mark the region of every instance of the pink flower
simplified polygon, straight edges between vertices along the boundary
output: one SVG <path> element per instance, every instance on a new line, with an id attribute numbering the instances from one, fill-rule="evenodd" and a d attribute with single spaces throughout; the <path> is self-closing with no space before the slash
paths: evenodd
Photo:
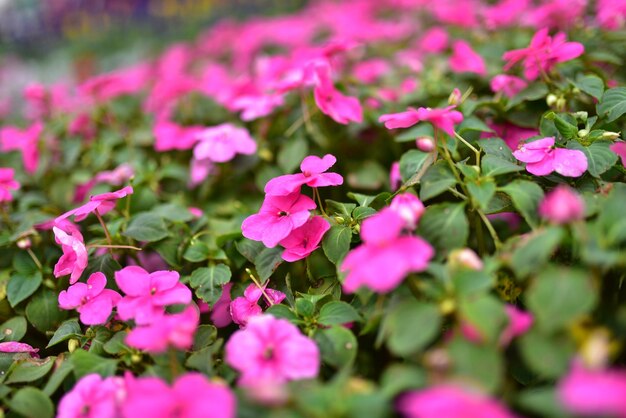
<path id="1" fill-rule="evenodd" d="M 394 162 L 391 166 L 389 177 L 390 183 L 390 188 L 393 190 L 397 190 L 400 186 L 402 183 L 402 178 L 401 176 L 399 162 Z"/>
<path id="2" fill-rule="evenodd" d="M 301 186 L 305 184 L 311 187 L 337 186 L 343 184 L 343 177 L 336 173 L 326 173 L 326 171 L 335 164 L 336 159 L 332 154 L 327 154 L 321 158 L 314 156 L 309 156 L 304 159 L 300 166 L 302 173 L 285 175 L 271 179 L 265 186 L 264 190 L 268 195 L 279 196 L 284 196 L 299 191 Z"/>
<path id="3" fill-rule="evenodd" d="M 53 227 L 53 231 L 55 236 L 55 241 L 62 246 L 63 255 L 59 259 L 54 268 L 54 277 L 60 277 L 70 274 L 70 284 L 76 283 L 87 266 L 88 262 L 88 254 L 81 234 L 77 230 L 73 231 L 69 234 L 57 227 Z"/>
<path id="4" fill-rule="evenodd" d="M 198 160 L 203 160 L 207 159 L 213 162 L 226 162 L 232 160 L 236 154 L 252 154 L 256 152 L 257 147 L 256 143 L 247 130 L 243 128 L 239 128 L 231 124 L 227 123 L 205 129 L 196 134 L 198 141 L 194 148 L 194 158 Z"/>
<path id="5" fill-rule="evenodd" d="M 235 332 L 226 343 L 225 350 L 225 362 L 241 373 L 239 383 L 243 385 L 269 384 L 316 377 L 320 367 L 320 355 L 318 347 L 312 340 L 301 334 L 298 328 L 284 319 L 277 319 L 270 315 L 259 315 L 250 319 L 246 328 Z"/>
<path id="6" fill-rule="evenodd" d="M 23 164 L 26 172 L 32 174 L 36 172 L 39 161 L 38 143 L 44 128 L 43 123 L 37 121 L 24 130 L 11 126 L 7 126 L 0 129 L 0 151 L 6 152 L 18 150 L 22 153 Z"/>
<path id="7" fill-rule="evenodd" d="M 81 202 L 93 187 L 98 184 L 106 183 L 114 186 L 118 186 L 127 181 L 134 175 L 134 170 L 129 164 L 120 164 L 118 167 L 111 171 L 103 171 L 99 173 L 91 180 L 81 185 L 77 186 L 74 198 L 74 202 Z"/>
<path id="8" fill-rule="evenodd" d="M 500 346 L 505 346 L 509 345 L 513 338 L 523 335 L 532 327 L 534 320 L 533 316 L 531 313 L 523 311 L 513 305 L 507 304 L 505 307 L 505 311 L 508 317 L 509 321 L 506 328 L 502 332 L 499 341 Z"/>
<path id="9" fill-rule="evenodd" d="M 12 341 L 7 342 L 0 342 L 0 352 L 5 353 L 28 353 L 35 356 L 39 349 L 31 347 L 29 344 Z"/>
<path id="10" fill-rule="evenodd" d="M 116 377 L 103 378 L 97 374 L 89 374 L 82 377 L 75 385 L 72 390 L 64 395 L 59 404 L 56 418 L 115 418 L 119 416 L 119 406 L 125 394 L 124 382 L 122 378 Z"/>
<path id="11" fill-rule="evenodd" d="M 501 124 L 497 124 L 492 122 L 487 122 L 487 124 L 495 133 L 490 133 L 486 132 L 481 134 L 481 138 L 485 138 L 498 137 L 504 140 L 508 147 L 515 151 L 524 139 L 539 135 L 539 130 L 532 128 L 524 128 L 505 122 Z"/>
<path id="12" fill-rule="evenodd" d="M 466 41 L 458 40 L 453 43 L 453 55 L 450 57 L 449 62 L 451 70 L 456 73 L 461 73 L 466 72 L 475 73 L 481 75 L 486 75 L 486 64 L 480 55 L 476 53 Z"/>
<path id="13" fill-rule="evenodd" d="M 548 29 L 544 28 L 536 33 L 532 39 L 529 47 L 521 49 L 509 51 L 502 56 L 507 62 L 503 69 L 507 70 L 514 66 L 517 62 L 522 62 L 524 67 L 524 76 L 529 80 L 535 80 L 540 74 L 549 72 L 556 64 L 574 59 L 583 54 L 584 50 L 584 46 L 577 42 L 566 42 L 565 34 L 559 33 L 552 38 L 548 34 Z"/>
<path id="14" fill-rule="evenodd" d="M 528 7 L 529 0 L 503 0 L 495 4 L 484 8 L 483 15 L 487 28 L 491 29 L 495 29 L 513 25 L 519 21 L 521 15 L 525 12 Z"/>
<path id="15" fill-rule="evenodd" d="M 397 195 L 393 198 L 389 207 L 392 211 L 396 212 L 405 222 L 405 227 L 412 230 L 416 228 L 420 218 L 425 211 L 424 205 L 419 199 L 418 197 L 410 193 L 404 193 Z"/>
<path id="16" fill-rule="evenodd" d="M 282 254 L 283 260 L 290 262 L 298 261 L 305 258 L 318 248 L 320 242 L 324 235 L 330 228 L 330 224 L 322 216 L 314 216 L 308 220 L 305 224 L 293 230 L 285 239 L 281 240 L 279 244 L 286 249 Z"/>
<path id="17" fill-rule="evenodd" d="M 626 0 L 599 0 L 596 4 L 597 14 L 596 19 L 601 27 L 608 30 L 616 30 L 626 25 Z"/>
<path id="18" fill-rule="evenodd" d="M 251 317 L 262 314 L 262 309 L 259 305 L 259 300 L 263 297 L 267 305 L 269 306 L 280 303 L 287 296 L 283 293 L 273 289 L 267 289 L 266 287 L 268 283 L 264 283 L 262 291 L 256 284 L 250 284 L 246 289 L 243 296 L 235 298 L 230 304 L 230 313 L 233 321 L 241 327 L 245 327 Z"/>
<path id="19" fill-rule="evenodd" d="M 126 336 L 125 341 L 128 345 L 133 347 L 153 353 L 161 353 L 167 350 L 168 345 L 183 350 L 189 349 L 192 345 L 195 332 L 199 322 L 199 314 L 196 308 L 192 306 L 188 306 L 184 311 L 178 314 L 174 314 L 166 315 L 147 325 L 143 326 L 139 326 L 134 329 Z"/>
<path id="20" fill-rule="evenodd" d="M 416 139 L 416 147 L 420 150 L 424 152 L 431 152 L 435 149 L 436 145 L 432 137 L 421 137 Z"/>
<path id="21" fill-rule="evenodd" d="M 198 139 L 198 134 L 204 130 L 204 128 L 200 126 L 182 126 L 163 118 L 158 118 L 154 126 L 153 131 L 155 139 L 154 147 L 156 151 L 161 152 L 173 150 L 187 150 L 193 148 Z"/>
<path id="22" fill-rule="evenodd" d="M 593 417 L 602 416 L 614 416 L 618 418 L 626 418 L 626 370 L 588 370 L 579 364 L 574 364 L 572 370 L 560 382 L 558 386 L 558 398 L 568 412 L 575 414 Z"/>
<path id="23" fill-rule="evenodd" d="M 457 106 L 449 106 L 445 108 L 434 109 L 421 107 L 418 109 L 411 108 L 407 111 L 394 114 L 388 114 L 380 116 L 379 121 L 384 123 L 387 129 L 404 128 L 410 127 L 421 121 L 426 121 L 431 123 L 435 128 L 440 129 L 449 135 L 454 137 L 454 125 L 463 121 L 463 115 L 459 112 L 453 109 Z"/>
<path id="24" fill-rule="evenodd" d="M 472 249 L 468 248 L 464 248 L 451 251 L 448 257 L 449 264 L 453 269 L 456 268 L 468 269 L 478 271 L 483 269 L 484 265 L 481 259 Z"/>
<path id="25" fill-rule="evenodd" d="M 315 202 L 310 198 L 297 192 L 282 196 L 276 196 L 266 195 L 258 214 L 251 215 L 242 222 L 242 232 L 244 237 L 258 241 L 262 241 L 265 246 L 270 248 L 274 247 L 282 240 L 290 234 L 292 230 L 303 225 L 309 219 L 310 213 L 309 211 L 316 208 Z"/>
<path id="26" fill-rule="evenodd" d="M 327 63 L 315 65 L 314 70 L 316 77 L 316 84 L 314 88 L 314 97 L 317 105 L 321 112 L 327 115 L 340 124 L 347 124 L 352 121 L 358 123 L 362 122 L 363 118 L 362 108 L 357 98 L 343 95 L 340 91 L 335 88 L 332 82 L 330 74 L 330 67 Z"/>
<path id="27" fill-rule="evenodd" d="M 616 142 L 610 146 L 610 150 L 617 154 L 621 159 L 623 165 L 626 167 L 626 142 Z"/>
<path id="28" fill-rule="evenodd" d="M 126 378 L 127 395 L 122 407 L 122 418 L 136 418 L 142 416 L 153 418 L 195 418 L 199 417 L 208 418 L 235 418 L 236 412 L 236 398 L 226 385 L 211 382 L 205 377 L 198 373 L 187 373 L 177 378 L 172 387 L 170 387 L 160 379 L 155 377 L 145 377 L 137 379 L 130 377 Z"/>
<path id="29" fill-rule="evenodd" d="M 539 205 L 538 211 L 541 217 L 555 224 L 566 224 L 573 221 L 584 219 L 585 207 L 583 199 L 573 190 L 569 186 L 559 185 L 555 189 L 545 196 Z"/>
<path id="30" fill-rule="evenodd" d="M 440 53 L 444 51 L 447 47 L 449 39 L 449 36 L 447 31 L 441 27 L 434 27 L 425 32 L 423 36 L 419 42 L 419 46 L 422 51 L 429 53 Z"/>
<path id="31" fill-rule="evenodd" d="M 150 273 L 138 266 L 129 266 L 115 272 L 115 280 L 118 286 L 126 295 L 117 304 L 118 314 L 122 320 L 134 319 L 137 324 L 141 325 L 149 323 L 162 317 L 164 306 L 175 304 L 188 304 L 191 300 L 192 293 L 184 284 L 179 282 L 179 274 L 174 271 L 158 271 Z"/>
<path id="32" fill-rule="evenodd" d="M 211 316 L 211 320 L 217 328 L 222 328 L 228 326 L 232 321 L 232 317 L 230 313 L 231 293 L 232 283 L 229 282 L 223 286 L 222 290 L 222 294 L 218 300 L 214 305 L 212 309 Z"/>
<path id="33" fill-rule="evenodd" d="M 348 253 L 341 266 L 340 270 L 348 273 L 342 286 L 347 293 L 354 293 L 359 287 L 364 286 L 378 293 L 386 293 L 396 288 L 408 273 L 426 270 L 429 260 L 434 256 L 434 250 L 428 243 L 421 238 L 409 235 L 400 235 L 405 226 L 405 220 L 390 208 L 385 208 L 379 213 L 368 218 L 362 223 L 361 232 L 362 244 Z"/>
<path id="34" fill-rule="evenodd" d="M 97 75 L 87 80 L 79 86 L 79 91 L 82 95 L 91 97 L 100 103 L 122 95 L 135 93 L 142 89 L 150 77 L 148 65 L 138 65 L 136 66 L 115 71 L 110 73 Z"/>
<path id="35" fill-rule="evenodd" d="M 59 307 L 66 310 L 75 309 L 80 313 L 80 319 L 83 324 L 88 325 L 98 325 L 106 323 L 111 313 L 113 308 L 122 297 L 116 292 L 109 289 L 105 289 L 107 282 L 105 275 L 101 272 L 97 272 L 88 277 L 87 284 L 81 283 L 77 283 L 70 286 L 67 290 L 61 291 L 58 297 Z"/>
<path id="36" fill-rule="evenodd" d="M 518 77 L 503 74 L 499 74 L 492 78 L 490 85 L 492 91 L 496 93 L 500 92 L 509 98 L 513 98 L 515 96 L 521 91 L 527 87 L 528 83 L 524 80 Z"/>
<path id="37" fill-rule="evenodd" d="M 85 139 L 91 139 L 95 137 L 96 133 L 96 127 L 89 114 L 85 113 L 81 113 L 75 117 L 71 121 L 68 126 L 68 132 L 69 134 L 83 137 Z"/>
<path id="38" fill-rule="evenodd" d="M 400 398 L 397 406 L 399 411 L 407 418 L 457 418 L 461 417 L 500 418 L 514 418 L 514 415 L 498 402 L 481 393 L 473 392 L 449 385 L 438 385 L 423 390 L 410 392 Z"/>
<path id="39" fill-rule="evenodd" d="M 74 221 L 79 222 L 86 218 L 91 213 L 97 213 L 100 215 L 106 214 L 114 208 L 118 199 L 125 197 L 133 193 L 133 189 L 132 186 L 127 186 L 117 191 L 91 196 L 90 201 L 79 207 L 65 213 L 56 218 L 57 222 L 74 215 Z"/>
<path id="40" fill-rule="evenodd" d="M 537 176 L 543 176 L 548 175 L 555 171 L 563 176 L 572 177 L 579 177 L 587 170 L 588 164 L 586 156 L 582 151 L 559 148 L 554 148 L 555 141 L 554 137 L 546 137 L 521 145 L 518 150 L 513 152 L 514 157 L 518 160 L 527 163 L 526 168 L 527 171 Z"/>
<path id="41" fill-rule="evenodd" d="M 382 59 L 376 59 L 376 58 L 357 63 L 353 71 L 356 78 L 363 83 L 368 84 L 374 83 L 380 78 L 390 72 L 390 66 L 388 62 Z"/>
<path id="42" fill-rule="evenodd" d="M 15 171 L 11 168 L 0 168 L 0 202 L 9 202 L 13 200 L 13 197 L 10 190 L 17 190 L 20 188 L 20 184 L 14 178 Z"/>
<path id="43" fill-rule="evenodd" d="M 262 95 L 254 95 L 240 96 L 232 102 L 232 110 L 242 111 L 240 118 L 244 121 L 251 121 L 269 115 L 278 107 L 283 106 L 286 97 L 282 94 L 264 94 Z"/>

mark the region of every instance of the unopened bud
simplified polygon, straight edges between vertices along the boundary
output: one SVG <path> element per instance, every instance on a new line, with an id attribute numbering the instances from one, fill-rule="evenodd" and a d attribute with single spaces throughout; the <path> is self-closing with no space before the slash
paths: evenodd
<path id="1" fill-rule="evenodd" d="M 556 95 L 552 94 L 550 94 L 546 97 L 546 101 L 547 105 L 551 107 L 555 105 L 558 99 Z"/>
<path id="2" fill-rule="evenodd" d="M 461 103 L 461 100 L 462 96 L 460 90 L 457 88 L 455 88 L 448 98 L 448 101 L 450 105 L 457 105 Z"/>
<path id="3" fill-rule="evenodd" d="M 142 360 L 142 356 L 139 354 L 132 354 L 131 357 L 131 362 L 134 363 L 140 363 Z"/>
<path id="4" fill-rule="evenodd" d="M 473 270 L 482 270 L 484 265 L 482 261 L 478 255 L 472 250 L 468 248 L 464 248 L 458 250 L 452 251 L 449 256 L 449 260 L 448 260 L 450 267 L 455 268 L 463 268 Z"/>
<path id="5" fill-rule="evenodd" d="M 600 369 L 606 366 L 608 362 L 610 349 L 610 336 L 607 330 L 601 329 L 596 329 L 590 334 L 588 339 L 584 343 L 581 349 L 583 359 L 586 365 L 590 368 Z"/>
<path id="6" fill-rule="evenodd" d="M 18 239 L 17 244 L 18 248 L 23 249 L 27 249 L 31 247 L 32 243 L 30 239 L 28 238 L 23 238 L 19 240 Z"/>
<path id="7" fill-rule="evenodd" d="M 455 301 L 452 299 L 445 299 L 439 304 L 440 311 L 443 315 L 447 315 L 452 313 L 455 311 L 456 307 Z"/>
<path id="8" fill-rule="evenodd" d="M 565 107 L 566 103 L 566 102 L 565 98 L 561 97 L 559 97 L 556 102 L 556 108 L 558 109 L 562 109 Z"/>
<path id="9" fill-rule="evenodd" d="M 334 219 L 336 223 L 340 225 L 344 223 L 345 221 L 345 219 L 344 218 L 339 216 L 335 216 Z"/>
<path id="10" fill-rule="evenodd" d="M 578 131 L 578 135 L 581 139 L 582 138 L 586 137 L 589 133 L 590 132 L 586 129 L 582 129 Z"/>
<path id="11" fill-rule="evenodd" d="M 70 339 L 68 342 L 68 350 L 71 354 L 72 353 L 78 348 L 79 348 L 80 343 L 79 340 L 75 339 Z"/>
<path id="12" fill-rule="evenodd" d="M 421 137 L 416 139 L 416 145 L 419 150 L 425 152 L 432 152 L 435 148 L 435 143 L 432 137 Z"/>
<path id="13" fill-rule="evenodd" d="M 602 138 L 605 139 L 614 140 L 620 137 L 620 134 L 616 132 L 606 131 L 602 133 Z"/>
<path id="14" fill-rule="evenodd" d="M 263 148 L 258 151 L 258 156 L 263 160 L 267 161 L 271 161 L 273 157 L 273 153 L 267 148 Z"/>
<path id="15" fill-rule="evenodd" d="M 579 111 L 574 113 L 574 117 L 584 123 L 587 121 L 588 117 L 588 112 L 584 111 Z"/>

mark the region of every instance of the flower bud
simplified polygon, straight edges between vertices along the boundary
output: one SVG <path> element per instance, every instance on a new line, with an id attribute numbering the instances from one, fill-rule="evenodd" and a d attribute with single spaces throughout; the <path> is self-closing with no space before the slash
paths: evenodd
<path id="1" fill-rule="evenodd" d="M 18 239 L 17 244 L 18 248 L 23 249 L 27 249 L 31 247 L 32 245 L 32 243 L 30 239 L 28 238 L 23 238 L 19 240 Z"/>
<path id="2" fill-rule="evenodd" d="M 553 94 L 549 94 L 546 98 L 546 101 L 547 105 L 551 107 L 555 105 L 557 101 L 557 96 Z"/>
<path id="3" fill-rule="evenodd" d="M 586 137 L 589 133 L 590 132 L 586 129 L 582 129 L 578 131 L 578 137 L 582 138 Z"/>
<path id="4" fill-rule="evenodd" d="M 613 140 L 617 139 L 620 137 L 620 133 L 608 131 L 606 131 L 602 133 L 602 139 L 606 139 Z"/>
<path id="5" fill-rule="evenodd" d="M 455 311 L 456 307 L 455 301 L 452 299 L 445 299 L 439 304 L 440 311 L 443 315 L 447 315 L 452 313 Z"/>
<path id="6" fill-rule="evenodd" d="M 584 111 L 577 111 L 579 112 L 575 112 L 574 115 L 575 118 L 583 123 L 584 123 L 587 121 L 588 117 L 588 112 Z"/>
<path id="7" fill-rule="evenodd" d="M 451 105 L 457 105 L 461 103 L 462 96 L 460 90 L 457 88 L 455 88 L 448 98 L 448 103 Z"/>
<path id="8" fill-rule="evenodd" d="M 473 270 L 482 270 L 484 266 L 482 261 L 478 255 L 472 250 L 468 248 L 463 248 L 451 252 L 448 260 L 449 264 L 453 269 L 462 268 Z"/>
<path id="9" fill-rule="evenodd" d="M 417 196 L 409 193 L 403 193 L 394 197 L 390 205 L 390 209 L 397 213 L 405 222 L 405 226 L 411 230 L 415 229 L 420 218 L 425 210 L 424 206 Z"/>
<path id="10" fill-rule="evenodd" d="M 557 100 L 555 105 L 557 109 L 564 109 L 566 104 L 566 102 L 565 98 L 561 97 L 560 96 Z"/>
<path id="11" fill-rule="evenodd" d="M 78 348 L 80 343 L 79 340 L 75 339 L 71 339 L 69 340 L 68 341 L 68 350 L 71 354 L 73 352 Z"/>
<path id="12" fill-rule="evenodd" d="M 345 219 L 344 218 L 339 216 L 335 216 L 334 218 L 335 222 L 339 225 L 343 224 L 345 221 Z"/>
<path id="13" fill-rule="evenodd" d="M 425 152 L 432 152 L 435 148 L 435 143 L 432 137 L 421 137 L 416 139 L 416 145 L 419 150 Z"/>
<path id="14" fill-rule="evenodd" d="M 555 224 L 565 224 L 577 220 L 584 219 L 585 207 L 583 199 L 573 190 L 569 186 L 560 185 L 552 191 L 548 193 L 540 204 L 538 210 L 541 217 Z"/>

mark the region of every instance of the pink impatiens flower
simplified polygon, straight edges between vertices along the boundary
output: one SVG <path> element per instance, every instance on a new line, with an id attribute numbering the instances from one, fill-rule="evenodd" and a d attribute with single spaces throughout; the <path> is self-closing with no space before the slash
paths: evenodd
<path id="1" fill-rule="evenodd" d="M 60 402 L 58 407 L 57 418 L 115 418 L 119 416 L 119 406 L 125 394 L 124 381 L 121 377 L 115 377 L 103 378 L 99 375 L 94 373 L 83 376 L 75 385 L 72 390 L 64 395 Z"/>
<path id="2" fill-rule="evenodd" d="M 231 293 L 232 283 L 229 282 L 223 286 L 222 290 L 222 294 L 218 300 L 213 306 L 211 312 L 211 320 L 217 328 L 222 328 L 228 326 L 232 321 L 232 317 L 230 313 Z"/>
<path id="3" fill-rule="evenodd" d="M 272 289 L 267 288 L 266 282 L 261 290 L 256 284 L 250 284 L 246 289 L 243 296 L 235 298 L 230 304 L 230 312 L 233 322 L 244 328 L 251 317 L 262 314 L 262 309 L 259 302 L 262 297 L 268 306 L 281 303 L 285 299 L 286 295 L 282 292 Z"/>
<path id="4" fill-rule="evenodd" d="M 162 317 L 164 306 L 178 304 L 188 304 L 191 300 L 192 295 L 190 289 L 179 281 L 179 274 L 174 271 L 158 271 L 150 273 L 138 266 L 129 266 L 115 272 L 115 280 L 119 288 L 127 295 L 119 301 L 117 305 L 118 314 L 122 320 L 134 319 L 137 324 L 147 324 Z"/>
<path id="5" fill-rule="evenodd" d="M 397 406 L 399 411 L 407 418 L 458 418 L 462 417 L 499 418 L 514 418 L 515 416 L 497 401 L 481 393 L 473 392 L 449 385 L 440 385 L 417 391 L 409 392 L 401 397 Z"/>
<path id="6" fill-rule="evenodd" d="M 193 339 L 199 320 L 199 313 L 195 307 L 189 306 L 182 313 L 166 315 L 151 323 L 144 326 L 139 326 L 132 330 L 126 337 L 125 341 L 129 346 L 153 353 L 161 353 L 167 351 L 168 345 L 185 351 L 193 345 Z"/>
<path id="7" fill-rule="evenodd" d="M 617 154 L 621 159 L 623 165 L 626 167 L 626 142 L 616 142 L 610 146 L 610 150 Z"/>
<path id="8" fill-rule="evenodd" d="M 508 317 L 509 321 L 506 327 L 502 332 L 500 336 L 499 343 L 501 346 L 505 346 L 509 345 L 513 338 L 523 335 L 533 326 L 534 318 L 532 314 L 519 309 L 513 305 L 507 304 L 505 307 L 505 311 Z"/>
<path id="9" fill-rule="evenodd" d="M 11 168 L 0 168 L 0 203 L 5 202 L 9 202 L 13 200 L 13 197 L 10 190 L 17 190 L 20 188 L 20 184 L 14 179 L 14 170 Z"/>
<path id="10" fill-rule="evenodd" d="M 386 128 L 390 129 L 411 127 L 419 122 L 430 122 L 436 128 L 446 132 L 449 136 L 454 136 L 454 125 L 463 121 L 463 115 L 459 111 L 453 110 L 456 106 L 447 106 L 449 107 L 434 109 L 421 107 L 418 109 L 411 108 L 404 112 L 382 115 L 378 120 L 384 123 Z"/>
<path id="11" fill-rule="evenodd" d="M 153 133 L 155 137 L 155 141 L 154 146 L 155 150 L 161 152 L 173 150 L 187 150 L 193 148 L 197 141 L 198 140 L 197 135 L 205 129 L 200 126 L 181 126 L 164 118 L 160 118 L 156 122 L 153 129 Z"/>
<path id="12" fill-rule="evenodd" d="M 503 69 L 507 70 L 514 66 L 517 62 L 522 62 L 524 67 L 524 76 L 529 80 L 535 80 L 539 75 L 543 73 L 547 74 L 556 64 L 574 59 L 583 54 L 584 50 L 584 46 L 577 42 L 566 42 L 566 37 L 564 33 L 559 33 L 553 37 L 548 36 L 548 27 L 538 31 L 531 40 L 529 47 L 521 49 L 508 51 L 502 56 L 507 62 Z"/>
<path id="13" fill-rule="evenodd" d="M 405 222 L 405 227 L 412 230 L 416 228 L 420 218 L 425 211 L 425 207 L 418 197 L 410 193 L 403 193 L 395 196 L 390 204 L 390 209 L 398 214 Z"/>
<path id="14" fill-rule="evenodd" d="M 332 154 L 327 154 L 321 158 L 314 156 L 309 156 L 304 158 L 300 166 L 302 173 L 284 175 L 271 179 L 265 186 L 264 190 L 268 195 L 283 196 L 300 190 L 300 187 L 305 184 L 311 187 L 337 186 L 343 184 L 343 177 L 337 173 L 325 172 L 336 163 L 336 159 Z"/>
<path id="15" fill-rule="evenodd" d="M 518 77 L 503 74 L 499 74 L 492 78 L 490 85 L 492 91 L 496 93 L 502 93 L 509 98 L 513 98 L 515 96 L 521 91 L 527 87 L 528 83 L 524 80 Z"/>
<path id="16" fill-rule="evenodd" d="M 317 105 L 321 112 L 327 115 L 340 124 L 348 124 L 350 121 L 360 123 L 363 119 L 363 113 L 361 105 L 357 98 L 346 96 L 336 89 L 332 82 L 330 74 L 330 66 L 327 64 L 315 64 L 314 70 L 316 77 L 316 84 L 314 88 L 314 97 Z"/>
<path id="17" fill-rule="evenodd" d="M 130 179 L 134 174 L 133 168 L 127 164 L 122 164 L 111 171 L 103 171 L 98 173 L 94 178 L 87 182 L 78 186 L 77 186 L 74 198 L 74 202 L 82 202 L 91 189 L 98 184 L 106 183 L 115 186 L 119 186 Z"/>
<path id="18" fill-rule="evenodd" d="M 585 207 L 583 199 L 573 190 L 569 186 L 559 185 L 555 189 L 545 196 L 539 205 L 538 211 L 541 217 L 555 224 L 565 224 L 574 221 L 584 219 Z"/>
<path id="19" fill-rule="evenodd" d="M 349 272 L 343 284 L 343 289 L 350 294 L 354 292 L 363 285 L 378 293 L 386 293 L 396 288 L 408 273 L 426 270 L 429 260 L 434 256 L 434 250 L 428 243 L 419 237 L 401 234 L 405 226 L 405 220 L 398 214 L 390 208 L 385 208 L 381 212 L 366 219 L 361 226 L 361 237 L 364 243 L 348 253 L 341 266 L 341 271 Z"/>
<path id="20" fill-rule="evenodd" d="M 90 201 L 79 207 L 65 213 L 56 218 L 59 221 L 74 215 L 74 221 L 79 222 L 86 218 L 91 213 L 96 213 L 100 215 L 106 214 L 114 208 L 118 199 L 125 197 L 128 195 L 133 194 L 133 190 L 132 186 L 127 186 L 117 191 L 91 196 Z"/>
<path id="21" fill-rule="evenodd" d="M 389 176 L 390 188 L 393 190 L 397 190 L 400 186 L 402 183 L 402 179 L 401 175 L 399 162 L 393 162 L 391 166 Z"/>
<path id="22" fill-rule="evenodd" d="M 106 323 L 111 313 L 113 308 L 122 297 L 116 292 L 106 288 L 107 280 L 104 274 L 100 272 L 95 272 L 88 278 L 87 283 L 77 283 L 70 286 L 67 290 L 61 291 L 58 297 L 59 307 L 66 310 L 75 309 L 80 313 L 80 319 L 83 324 L 88 325 L 98 325 Z"/>
<path id="23" fill-rule="evenodd" d="M 259 315 L 250 319 L 246 328 L 235 332 L 228 341 L 225 348 L 225 362 L 241 373 L 239 384 L 253 386 L 265 384 L 282 383 L 292 380 L 312 378 L 317 376 L 320 366 L 320 352 L 315 342 L 302 334 L 297 327 L 284 319 L 278 319 L 270 315 Z"/>
<path id="24" fill-rule="evenodd" d="M 38 121 L 23 130 L 13 126 L 7 126 L 0 129 L 0 151 L 7 152 L 16 150 L 21 151 L 24 168 L 27 173 L 32 174 L 36 172 L 38 166 L 39 160 L 38 142 L 43 131 L 44 127 L 42 122 Z"/>
<path id="25" fill-rule="evenodd" d="M 310 213 L 309 211 L 316 208 L 315 202 L 307 196 L 303 195 L 298 192 L 296 192 L 283 196 L 276 196 L 266 195 L 258 214 L 251 215 L 242 222 L 242 232 L 244 237 L 258 241 L 262 241 L 265 246 L 269 248 L 275 247 L 278 243 L 289 235 L 294 229 L 303 225 L 309 219 Z"/>
<path id="26" fill-rule="evenodd" d="M 481 75 L 486 75 L 486 65 L 482 57 L 471 48 L 470 44 L 465 41 L 458 40 L 453 43 L 453 55 L 450 57 L 449 62 L 451 70 L 456 73 L 465 73 L 463 72 L 475 73 Z"/>
<path id="27" fill-rule="evenodd" d="M 309 255 L 319 247 L 319 244 L 324 235 L 330 228 L 330 224 L 322 216 L 314 216 L 308 220 L 305 224 L 295 229 L 284 239 L 279 242 L 286 250 L 281 254 L 284 261 L 292 262 L 306 258 Z"/>
<path id="28" fill-rule="evenodd" d="M 56 242 L 62 246 L 63 255 L 59 259 L 54 268 L 54 277 L 61 277 L 70 274 L 70 284 L 76 283 L 88 265 L 88 254 L 82 236 L 78 230 L 74 230 L 69 234 L 57 227 L 53 227 Z"/>
<path id="29" fill-rule="evenodd" d="M 32 356 L 37 356 L 36 353 L 40 350 L 29 345 L 29 344 L 12 341 L 7 342 L 0 342 L 0 352 L 5 353 L 28 353 Z"/>
<path id="30" fill-rule="evenodd" d="M 543 176 L 548 175 L 555 171 L 563 176 L 572 177 L 579 177 L 587 170 L 588 166 L 587 158 L 582 151 L 559 148 L 554 148 L 555 141 L 554 137 L 546 137 L 521 145 L 518 150 L 513 152 L 514 157 L 518 160 L 527 163 L 526 168 L 527 171 L 537 176 Z"/>

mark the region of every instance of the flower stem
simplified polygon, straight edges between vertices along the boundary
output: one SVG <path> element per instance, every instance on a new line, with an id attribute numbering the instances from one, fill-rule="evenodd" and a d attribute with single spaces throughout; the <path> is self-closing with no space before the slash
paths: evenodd
<path id="1" fill-rule="evenodd" d="M 266 293 L 265 288 L 260 282 L 261 281 L 257 279 L 249 268 L 246 268 L 246 271 L 249 276 L 256 286 L 260 289 L 262 293 L 269 305 L 270 306 L 274 305 L 275 304 L 270 296 Z"/>
<path id="2" fill-rule="evenodd" d="M 479 168 L 480 166 L 480 151 L 477 149 L 461 136 L 455 131 L 454 133 L 455 137 L 461 141 L 463 143 L 475 153 L 476 160 L 476 164 Z"/>
<path id="3" fill-rule="evenodd" d="M 43 268 L 41 263 L 38 258 L 30 248 L 27 248 L 27 251 L 31 258 L 34 262 L 39 270 L 42 271 Z"/>
<path id="4" fill-rule="evenodd" d="M 493 226 L 487 217 L 480 209 L 476 208 L 476 210 L 486 227 L 493 241 L 496 248 L 497 249 L 501 248 L 502 244 Z"/>
<path id="5" fill-rule="evenodd" d="M 111 246 L 113 245 L 111 236 L 105 223 L 102 217 L 97 209 L 95 209 L 95 214 L 100 223 L 103 228 L 104 233 L 106 237 L 108 244 Z M 109 248 L 111 253 L 112 253 L 111 247 L 110 246 Z"/>
<path id="6" fill-rule="evenodd" d="M 318 188 L 313 187 L 313 193 L 314 197 L 317 201 L 321 212 L 324 217 L 328 218 L 328 216 L 324 209 L 323 203 L 322 203 L 320 194 L 319 193 L 317 189 Z"/>

